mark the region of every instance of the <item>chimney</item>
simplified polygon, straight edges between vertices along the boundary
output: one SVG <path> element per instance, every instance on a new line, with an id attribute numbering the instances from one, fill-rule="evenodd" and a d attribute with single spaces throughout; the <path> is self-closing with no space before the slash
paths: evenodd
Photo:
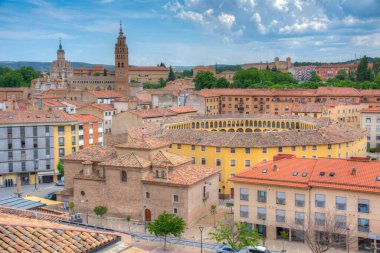
<path id="1" fill-rule="evenodd" d="M 278 164 L 274 164 L 273 170 L 276 172 L 279 170 Z"/>
<path id="2" fill-rule="evenodd" d="M 357 169 L 356 168 L 352 168 L 351 176 L 352 175 L 356 175 L 357 173 Z"/>
<path id="3" fill-rule="evenodd" d="M 94 164 L 90 161 L 89 160 L 85 161 L 82 163 L 84 167 L 83 171 L 83 175 L 86 176 L 91 176 L 92 174 L 92 164 Z"/>

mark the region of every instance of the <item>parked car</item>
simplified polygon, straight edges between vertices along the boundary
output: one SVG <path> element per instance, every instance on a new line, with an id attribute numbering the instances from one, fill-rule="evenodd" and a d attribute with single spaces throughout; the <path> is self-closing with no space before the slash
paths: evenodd
<path id="1" fill-rule="evenodd" d="M 257 246 L 255 247 L 249 247 L 247 248 L 249 253 L 273 253 L 265 247 L 261 246 Z"/>
<path id="2" fill-rule="evenodd" d="M 56 192 L 52 192 L 47 194 L 46 194 L 44 198 L 46 199 L 53 200 L 57 200 Z"/>
<path id="3" fill-rule="evenodd" d="M 216 253 L 231 253 L 229 252 L 238 253 L 246 253 L 247 251 L 246 249 L 238 250 L 231 249 L 233 248 L 229 245 L 225 245 L 223 246 L 218 249 L 217 249 Z"/>

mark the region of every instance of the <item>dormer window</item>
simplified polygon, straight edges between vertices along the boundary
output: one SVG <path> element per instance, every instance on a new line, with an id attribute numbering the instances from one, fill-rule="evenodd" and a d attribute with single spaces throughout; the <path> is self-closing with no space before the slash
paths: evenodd
<path id="1" fill-rule="evenodd" d="M 123 182 L 127 182 L 127 171 L 123 170 L 121 172 L 121 181 Z"/>

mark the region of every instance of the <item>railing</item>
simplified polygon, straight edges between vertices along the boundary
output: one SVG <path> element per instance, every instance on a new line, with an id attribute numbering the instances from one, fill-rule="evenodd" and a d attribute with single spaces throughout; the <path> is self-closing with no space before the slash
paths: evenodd
<path id="1" fill-rule="evenodd" d="M 266 203 L 266 197 L 258 197 L 258 200 L 257 201 L 262 203 Z"/>

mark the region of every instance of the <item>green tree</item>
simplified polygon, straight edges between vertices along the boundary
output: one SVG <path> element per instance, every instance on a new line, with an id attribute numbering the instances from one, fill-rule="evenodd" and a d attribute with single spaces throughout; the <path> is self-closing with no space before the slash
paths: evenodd
<path id="1" fill-rule="evenodd" d="M 309 80 L 311 82 L 321 82 L 321 78 L 317 75 L 316 71 L 312 71 L 311 74 L 311 76 Z"/>
<path id="2" fill-rule="evenodd" d="M 214 226 L 215 228 L 216 222 L 217 207 L 214 203 L 212 206 L 211 204 L 210 210 L 210 214 L 213 215 Z"/>
<path id="3" fill-rule="evenodd" d="M 170 80 L 166 79 L 160 78 L 159 81 L 159 87 L 162 88 L 166 86 L 168 81 Z"/>
<path id="4" fill-rule="evenodd" d="M 164 250 L 166 250 L 166 246 L 167 236 L 171 235 L 175 237 L 179 237 L 184 233 L 185 229 L 185 222 L 182 217 L 172 213 L 169 213 L 165 211 L 165 212 L 161 213 L 154 222 L 151 222 L 147 224 L 148 231 L 156 236 L 163 236 L 164 238 Z"/>
<path id="5" fill-rule="evenodd" d="M 72 213 L 75 205 L 74 202 L 69 202 L 68 207 L 69 205 L 70 213 Z"/>
<path id="6" fill-rule="evenodd" d="M 280 237 L 284 240 L 283 243 L 283 250 L 281 251 L 286 252 L 285 249 L 285 240 L 289 238 L 289 236 L 288 232 L 285 231 L 285 230 L 281 230 L 283 231 L 280 231 Z"/>
<path id="7" fill-rule="evenodd" d="M 179 76 L 180 78 L 191 77 L 193 76 L 193 69 L 189 69 L 191 70 L 184 70 L 183 72 L 179 73 Z"/>
<path id="8" fill-rule="evenodd" d="M 22 67 L 15 71 L 18 72 L 22 75 L 23 80 L 23 84 L 26 85 L 30 85 L 32 80 L 36 78 L 40 77 L 40 73 L 34 70 L 34 68 L 30 67 L 22 66 L 24 67 Z"/>
<path id="9" fill-rule="evenodd" d="M 380 85 L 380 72 L 378 72 L 374 80 L 374 82 Z"/>
<path id="10" fill-rule="evenodd" d="M 173 71 L 172 66 L 171 67 L 170 65 L 169 70 L 168 80 L 171 81 L 175 80 L 175 75 Z"/>
<path id="11" fill-rule="evenodd" d="M 216 78 L 211 72 L 207 71 L 199 71 L 193 81 L 195 84 L 195 89 L 198 90 L 209 88 L 209 89 L 215 87 L 217 79 Z"/>
<path id="12" fill-rule="evenodd" d="M 232 225 L 223 223 L 219 223 L 216 228 L 214 232 L 209 233 L 211 239 L 214 239 L 217 243 L 221 243 L 224 245 L 230 245 L 233 249 L 238 250 L 248 246 L 257 246 L 261 236 L 254 228 L 253 230 L 249 228 L 248 223 L 244 222 L 237 222 Z"/>
<path id="13" fill-rule="evenodd" d="M 103 72 L 103 76 L 107 76 L 107 69 L 104 68 Z"/>
<path id="14" fill-rule="evenodd" d="M 58 171 L 61 176 L 64 176 L 64 165 L 62 161 L 59 161 L 57 165 L 57 169 Z"/>
<path id="15" fill-rule="evenodd" d="M 226 78 L 222 77 L 218 79 L 217 80 L 215 86 L 212 88 L 216 87 L 214 88 L 229 88 L 231 85 Z"/>
<path id="16" fill-rule="evenodd" d="M 341 80 L 346 80 L 348 79 L 348 75 L 344 69 L 340 69 L 335 77 L 336 79 Z"/>
<path id="17" fill-rule="evenodd" d="M 107 213 L 108 209 L 106 206 L 96 206 L 93 211 L 94 211 L 95 215 L 96 214 L 99 218 L 100 216 L 101 222 L 102 223 L 103 216 Z"/>
<path id="18" fill-rule="evenodd" d="M 10 72 L 6 72 L 4 75 L 0 76 L 0 87 L 21 87 L 24 82 L 22 75 L 18 72 L 12 71 Z"/>
<path id="19" fill-rule="evenodd" d="M 380 71 L 380 58 L 376 57 L 378 58 L 374 58 L 373 65 L 373 70 L 374 76 L 377 76 L 377 72 L 378 74 Z"/>
<path id="20" fill-rule="evenodd" d="M 162 62 L 158 65 L 161 67 L 165 67 L 166 69 L 166 65 Z"/>
<path id="21" fill-rule="evenodd" d="M 370 78 L 368 68 L 368 59 L 365 55 L 360 61 L 357 68 L 357 76 L 356 80 L 359 82 L 364 82 L 362 81 L 370 80 Z"/>

